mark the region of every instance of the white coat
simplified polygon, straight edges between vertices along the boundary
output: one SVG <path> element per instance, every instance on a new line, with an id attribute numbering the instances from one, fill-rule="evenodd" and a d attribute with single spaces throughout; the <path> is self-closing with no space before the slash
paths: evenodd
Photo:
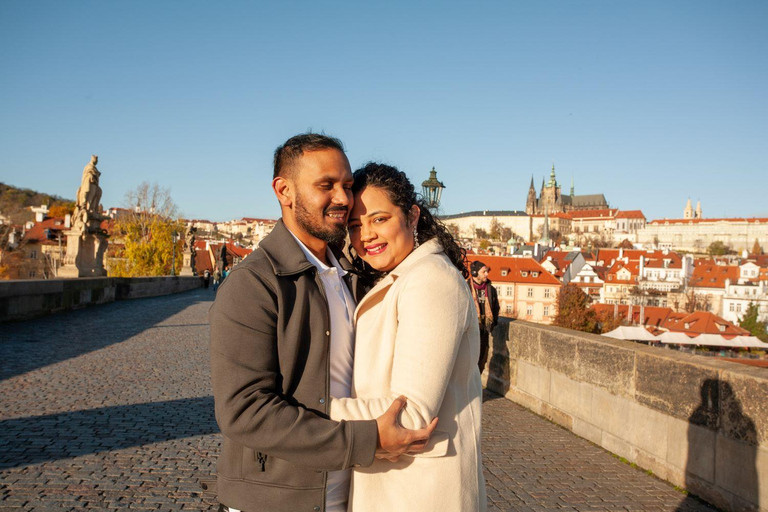
<path id="1" fill-rule="evenodd" d="M 405 428 L 423 428 L 436 416 L 440 418 L 436 429 L 424 453 L 416 456 L 402 456 L 397 463 L 377 459 L 369 468 L 356 468 L 353 472 L 349 505 L 349 512 L 404 511 L 478 512 L 486 510 L 486 498 L 481 456 L 481 431 L 482 387 L 477 364 L 480 343 L 476 311 L 466 282 L 447 257 L 436 239 L 432 239 L 416 249 L 372 289 L 360 302 L 355 312 L 356 336 L 352 398 L 331 399 L 330 415 L 333 420 L 375 419 L 386 411 L 396 396 L 405 395 L 409 401 L 400 418 Z"/>

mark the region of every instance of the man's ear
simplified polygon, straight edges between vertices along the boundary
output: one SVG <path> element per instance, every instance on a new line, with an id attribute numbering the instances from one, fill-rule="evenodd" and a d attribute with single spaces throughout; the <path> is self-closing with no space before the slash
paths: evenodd
<path id="1" fill-rule="evenodd" d="M 275 194 L 282 207 L 290 208 L 293 204 L 294 196 L 294 187 L 292 181 L 287 178 L 282 176 L 278 176 L 272 180 L 272 187 Z"/>

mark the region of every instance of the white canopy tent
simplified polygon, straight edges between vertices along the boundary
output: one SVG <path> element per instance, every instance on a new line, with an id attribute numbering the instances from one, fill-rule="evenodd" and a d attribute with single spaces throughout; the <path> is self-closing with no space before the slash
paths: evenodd
<path id="1" fill-rule="evenodd" d="M 665 332 L 658 337 L 660 341 L 665 344 L 690 345 L 738 348 L 764 348 L 768 349 L 768 345 L 757 338 L 753 336 L 738 336 L 731 339 L 727 339 L 720 335 L 714 334 L 701 334 L 692 338 L 681 332 Z"/>
<path id="2" fill-rule="evenodd" d="M 655 336 L 642 327 L 636 326 L 620 326 L 611 331 L 602 335 L 616 339 L 636 341 L 659 341 L 659 337 Z"/>

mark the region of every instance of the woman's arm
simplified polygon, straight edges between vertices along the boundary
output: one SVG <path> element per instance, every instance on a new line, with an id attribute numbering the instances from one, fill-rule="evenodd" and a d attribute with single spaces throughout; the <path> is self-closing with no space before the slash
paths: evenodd
<path id="1" fill-rule="evenodd" d="M 454 274 L 443 262 L 425 264 L 407 277 L 398 297 L 397 314 L 398 327 L 396 336 L 390 390 L 390 395 L 376 398 L 344 398 L 331 400 L 330 415 L 332 419 L 343 420 L 374 419 L 384 413 L 395 398 L 401 394 L 409 399 L 400 419 L 403 426 L 412 429 L 424 428 L 438 414 L 448 382 L 453 371 L 458 349 L 466 328 L 467 309 L 469 305 L 466 286 L 459 276 Z"/>

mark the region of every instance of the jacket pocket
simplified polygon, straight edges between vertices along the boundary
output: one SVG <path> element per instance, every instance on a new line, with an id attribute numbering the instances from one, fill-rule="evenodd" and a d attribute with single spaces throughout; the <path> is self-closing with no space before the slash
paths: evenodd
<path id="1" fill-rule="evenodd" d="M 293 464 L 283 459 L 261 452 L 244 448 L 242 460 L 242 475 L 243 479 L 251 482 L 289 487 L 316 488 L 323 486 L 323 472 Z"/>

